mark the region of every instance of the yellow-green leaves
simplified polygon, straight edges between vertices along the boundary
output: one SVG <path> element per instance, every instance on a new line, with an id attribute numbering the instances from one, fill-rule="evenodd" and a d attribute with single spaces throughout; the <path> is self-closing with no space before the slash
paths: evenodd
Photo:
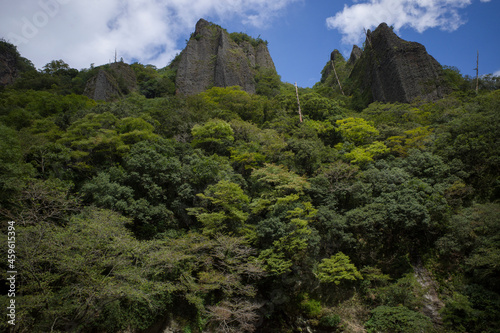
<path id="1" fill-rule="evenodd" d="M 374 138 L 379 135 L 379 131 L 368 122 L 361 118 L 347 118 L 336 121 L 337 126 L 337 131 L 340 132 L 346 143 L 337 145 L 336 148 L 346 150 L 345 157 L 354 164 L 364 164 L 373 161 L 374 157 L 390 152 L 383 142 L 377 141 L 372 142 Z"/>
<path id="2" fill-rule="evenodd" d="M 90 113 L 83 118 L 74 122 L 67 131 L 57 142 L 69 146 L 72 150 L 71 154 L 74 167 L 81 170 L 91 169 L 93 164 L 99 164 L 105 162 L 111 162 L 119 156 L 122 156 L 130 150 L 130 145 L 145 140 L 153 140 L 159 137 L 153 133 L 154 127 L 142 118 L 131 118 L 131 117 L 120 119 L 108 112 L 101 114 Z"/>
<path id="3" fill-rule="evenodd" d="M 338 127 L 336 131 L 340 132 L 345 141 L 348 141 L 358 145 L 359 144 L 364 144 L 370 141 L 370 139 L 378 135 L 379 135 L 379 131 L 373 126 L 368 122 L 362 118 L 354 118 L 350 117 L 345 119 L 337 120 L 336 123 Z"/>
<path id="4" fill-rule="evenodd" d="M 343 280 L 347 280 L 354 281 L 357 279 L 363 279 L 362 276 L 357 269 L 354 264 L 352 264 L 349 257 L 341 252 L 337 253 L 329 258 L 323 259 L 321 263 L 318 266 L 316 272 L 316 276 L 320 282 L 325 283 L 333 283 L 338 286 Z"/>
<path id="5" fill-rule="evenodd" d="M 215 119 L 206 122 L 202 125 L 196 125 L 192 128 L 191 133 L 193 137 L 192 145 L 195 147 L 201 148 L 210 153 L 218 153 L 223 155 L 226 153 L 229 146 L 234 140 L 234 133 L 229 123 L 219 119 Z"/>
<path id="6" fill-rule="evenodd" d="M 418 127 L 404 132 L 404 135 L 398 136 L 393 136 L 388 138 L 388 144 L 392 150 L 402 156 L 406 156 L 409 150 L 413 148 L 423 150 L 427 144 L 431 143 L 431 135 L 433 131 L 428 126 L 424 127 Z"/>
<path id="7" fill-rule="evenodd" d="M 262 188 L 261 194 L 260 198 L 255 199 L 252 203 L 253 212 L 256 213 L 265 209 L 269 209 L 276 204 L 282 204 L 290 202 L 298 201 L 305 189 L 310 187 L 310 185 L 305 178 L 287 170 L 285 166 L 272 164 L 265 164 L 264 168 L 257 169 L 252 172 L 252 176 Z"/>
<path id="8" fill-rule="evenodd" d="M 229 233 L 238 234 L 244 223 L 248 217 L 246 210 L 246 206 L 250 200 L 248 196 L 243 191 L 239 185 L 223 179 L 216 184 L 208 187 L 205 192 L 197 195 L 202 201 L 203 207 L 187 208 L 189 214 L 194 215 L 204 226 L 203 233 L 210 235 L 214 235 L 218 233 Z"/>
<path id="9" fill-rule="evenodd" d="M 351 152 L 345 154 L 345 157 L 349 159 L 351 163 L 358 164 L 364 164 L 372 161 L 375 156 L 381 155 L 389 152 L 389 149 L 385 145 L 385 144 L 379 141 L 376 141 L 371 144 L 366 146 L 354 148 Z"/>

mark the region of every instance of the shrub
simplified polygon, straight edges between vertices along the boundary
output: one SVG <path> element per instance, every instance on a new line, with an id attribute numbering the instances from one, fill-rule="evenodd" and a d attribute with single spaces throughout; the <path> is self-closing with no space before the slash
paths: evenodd
<path id="1" fill-rule="evenodd" d="M 383 306 L 379 306 L 372 311 L 372 316 L 365 325 L 368 333 L 384 332 L 389 333 L 394 333 L 403 332 L 408 333 L 433 332 L 433 326 L 431 320 L 423 314 L 411 310 L 402 306 L 395 307 Z"/>
<path id="2" fill-rule="evenodd" d="M 310 299 L 308 294 L 307 293 L 302 295 L 303 299 L 300 304 L 300 308 L 304 311 L 307 316 L 311 318 L 316 318 L 320 316 L 322 309 L 322 307 L 320 301 L 314 299 Z"/>
<path id="3" fill-rule="evenodd" d="M 326 327 L 332 328 L 337 327 L 340 323 L 341 319 L 339 315 L 335 314 L 328 314 L 330 315 L 323 316 L 320 320 L 320 325 Z"/>

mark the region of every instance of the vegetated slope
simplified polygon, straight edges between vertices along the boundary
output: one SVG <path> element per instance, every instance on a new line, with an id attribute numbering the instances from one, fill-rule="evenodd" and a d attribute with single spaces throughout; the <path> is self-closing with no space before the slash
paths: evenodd
<path id="1" fill-rule="evenodd" d="M 496 79 L 481 78 L 479 95 L 470 86 L 471 81 L 450 70 L 444 72 L 456 91 L 438 100 L 407 103 L 373 103 L 357 112 L 352 107 L 353 96 L 343 96 L 329 76 L 312 89 L 298 89 L 304 122 L 299 122 L 295 87 L 266 78 L 266 94 L 251 94 L 237 87 L 213 87 L 192 96 L 174 95 L 172 84 L 173 70 L 134 64 L 140 89 L 112 102 L 95 101 L 83 95 L 84 84 L 98 69 L 78 71 L 57 60 L 40 71 L 22 75 L 0 92 L 0 209 L 4 242 L 9 226 L 16 229 L 16 259 L 0 263 L 2 269 L 16 268 L 16 330 L 34 332 L 307 332 L 494 332 L 500 324 L 499 219 L 499 125 L 500 91 Z M 333 61 L 341 81 L 349 76 L 349 64 L 335 52 Z M 6 309 L 12 298 L 4 293 L 0 296 L 1 307 Z M 13 327 L 3 320 L 0 325 L 3 331 Z"/>
<path id="2" fill-rule="evenodd" d="M 121 97 L 137 89 L 137 81 L 136 76 L 131 66 L 122 62 L 116 62 L 98 68 L 97 72 L 93 77 L 89 78 L 86 84 L 84 94 L 92 99 L 97 100 L 111 101 Z"/>

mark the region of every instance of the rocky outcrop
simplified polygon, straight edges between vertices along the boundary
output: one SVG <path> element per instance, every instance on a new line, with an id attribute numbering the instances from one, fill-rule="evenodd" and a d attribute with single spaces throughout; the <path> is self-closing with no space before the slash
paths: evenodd
<path id="1" fill-rule="evenodd" d="M 330 58 L 330 60 L 335 62 L 337 60 L 341 60 L 343 61 L 344 59 L 340 52 L 336 49 L 331 53 Z"/>
<path id="2" fill-rule="evenodd" d="M 35 69 L 31 62 L 25 58 L 21 57 L 17 50 L 16 46 L 0 39 L 0 87 L 8 85 L 13 84 L 17 77 L 19 77 L 21 73 L 30 70 L 35 70 Z"/>
<path id="3" fill-rule="evenodd" d="M 11 54 L 7 53 L 0 53 L 0 86 L 5 86 L 13 83 L 15 79 L 18 75 L 18 70 L 16 66 L 16 59 Z"/>
<path id="4" fill-rule="evenodd" d="M 335 49 L 331 54 L 330 57 L 330 61 L 327 62 L 321 73 L 322 75 L 320 82 L 322 83 L 326 83 L 328 78 L 333 74 L 332 60 L 335 64 L 338 62 L 344 62 L 345 60 L 339 50 Z M 336 83 L 337 82 L 335 78 L 335 85 Z"/>
<path id="5" fill-rule="evenodd" d="M 265 41 L 241 38 L 233 40 L 228 32 L 218 26 L 201 18 L 196 25 L 195 31 L 192 35 L 185 48 L 181 53 L 177 64 L 176 85 L 178 93 L 187 95 L 196 94 L 214 86 L 220 87 L 237 86 L 250 93 L 255 93 L 255 77 L 258 69 L 271 69 L 276 70 Z"/>
<path id="6" fill-rule="evenodd" d="M 434 100 L 442 97 L 443 93 L 439 83 L 442 66 L 431 56 L 427 52 L 424 46 L 415 42 L 408 42 L 398 37 L 388 25 L 382 22 L 373 32 L 368 31 L 364 51 L 356 62 L 350 76 L 353 85 L 352 90 L 360 94 L 365 104 L 375 101 L 388 102 L 399 102 L 408 103 L 417 98 L 425 100 Z"/>
<path id="7" fill-rule="evenodd" d="M 440 311 L 444 306 L 444 304 L 439 297 L 437 290 L 438 290 L 438 284 L 429 271 L 420 263 L 416 264 L 418 265 L 413 266 L 414 270 L 414 275 L 418 283 L 421 285 L 425 292 L 424 296 L 424 302 L 422 311 L 426 315 L 431 319 L 434 325 L 438 326 L 442 325 L 442 319 L 440 315 Z"/>
<path id="8" fill-rule="evenodd" d="M 361 56 L 363 51 L 356 45 L 353 45 L 353 49 L 352 49 L 350 57 L 348 61 L 349 66 L 350 65 L 354 65 L 354 64 Z"/>
<path id="9" fill-rule="evenodd" d="M 121 97 L 137 89 L 137 80 L 134 72 L 129 65 L 121 62 L 117 62 L 99 68 L 97 74 L 92 77 L 87 81 L 84 93 L 87 96 L 95 100 L 111 101 Z"/>

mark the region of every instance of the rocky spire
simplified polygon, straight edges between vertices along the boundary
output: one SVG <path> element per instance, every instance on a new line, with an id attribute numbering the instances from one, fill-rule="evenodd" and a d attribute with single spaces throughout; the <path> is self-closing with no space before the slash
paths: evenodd
<path id="1" fill-rule="evenodd" d="M 226 30 L 201 18 L 196 25 L 195 30 L 185 48 L 181 53 L 179 62 L 177 66 L 176 85 L 178 93 L 189 95 L 199 93 L 213 86 L 221 87 L 238 86 L 250 93 L 255 93 L 255 77 L 258 68 L 276 70 L 265 41 L 250 39 L 234 40 Z"/>
<path id="2" fill-rule="evenodd" d="M 348 61 L 349 66 L 350 65 L 354 65 L 354 64 L 361 56 L 363 51 L 356 45 L 353 45 L 353 46 L 350 57 Z"/>
<path id="3" fill-rule="evenodd" d="M 366 47 L 360 58 L 356 61 L 350 77 L 354 83 L 354 88 L 360 91 L 366 104 L 373 101 L 409 103 L 418 97 L 424 100 L 434 100 L 440 98 L 443 94 L 440 84 L 441 65 L 431 56 L 427 52 L 424 46 L 415 42 L 409 42 L 399 38 L 387 24 L 381 23 L 374 32 L 368 31 L 367 36 Z"/>

